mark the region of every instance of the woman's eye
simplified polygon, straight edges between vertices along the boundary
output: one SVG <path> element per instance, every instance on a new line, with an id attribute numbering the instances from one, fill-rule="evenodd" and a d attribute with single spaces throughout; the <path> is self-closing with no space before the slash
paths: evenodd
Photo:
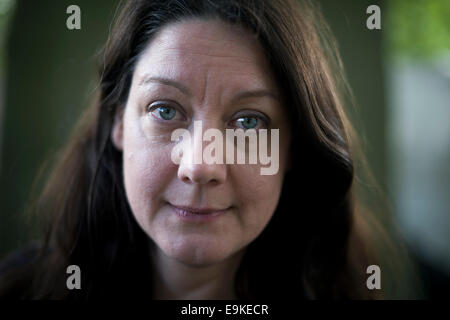
<path id="1" fill-rule="evenodd" d="M 241 117 L 235 120 L 238 128 L 241 128 L 245 130 L 250 129 L 260 129 L 266 125 L 264 120 L 256 116 L 244 116 L 246 117 Z"/>
<path id="2" fill-rule="evenodd" d="M 172 120 L 176 120 L 181 117 L 181 116 L 177 110 L 173 107 L 166 105 L 158 105 L 160 106 L 149 107 L 149 111 L 152 115 L 158 119 L 167 121 Z"/>
<path id="3" fill-rule="evenodd" d="M 170 120 L 174 118 L 176 114 L 176 110 L 174 108 L 170 107 L 158 107 L 157 110 L 159 116 L 165 120 Z"/>

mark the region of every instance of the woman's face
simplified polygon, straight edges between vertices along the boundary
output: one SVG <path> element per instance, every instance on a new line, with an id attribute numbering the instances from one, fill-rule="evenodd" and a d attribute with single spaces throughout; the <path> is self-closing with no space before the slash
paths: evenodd
<path id="1" fill-rule="evenodd" d="M 139 225 L 166 255 L 187 264 L 200 266 L 220 262 L 243 249 L 261 233 L 273 214 L 279 199 L 285 170 L 290 138 L 288 120 L 282 104 L 280 93 L 260 44 L 248 31 L 216 20 L 191 20 L 169 25 L 162 29 L 145 50 L 137 63 L 123 117 L 117 117 L 112 134 L 113 144 L 123 151 L 123 169 L 126 194 L 133 213 Z M 261 164 L 230 164 L 220 164 L 192 163 L 193 156 L 201 154 L 211 141 L 195 144 L 172 141 L 171 136 L 175 129 L 184 128 L 194 137 L 194 121 L 201 121 L 203 132 L 211 128 L 219 129 L 225 138 L 225 129 L 279 129 L 279 171 L 272 175 L 261 175 Z M 179 164 L 172 161 L 171 153 L 176 144 L 185 143 Z"/>

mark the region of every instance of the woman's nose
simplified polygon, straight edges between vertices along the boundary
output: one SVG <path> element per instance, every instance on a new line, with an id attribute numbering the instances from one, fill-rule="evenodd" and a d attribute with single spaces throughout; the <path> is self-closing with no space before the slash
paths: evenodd
<path id="1" fill-rule="evenodd" d="M 205 141 L 200 137 L 184 145 L 178 169 L 178 178 L 185 183 L 202 184 L 202 185 L 209 184 L 220 184 L 224 183 L 227 177 L 227 166 L 224 162 L 223 156 L 220 163 L 211 163 L 211 161 L 205 161 L 204 156 L 204 149 L 212 142 Z"/>
<path id="2" fill-rule="evenodd" d="M 224 183 L 226 179 L 226 164 L 209 164 L 203 163 L 199 164 L 189 163 L 185 163 L 181 162 L 178 169 L 178 176 L 180 180 L 186 183 L 191 184 L 195 184 L 208 185 L 206 184 L 216 185 Z"/>

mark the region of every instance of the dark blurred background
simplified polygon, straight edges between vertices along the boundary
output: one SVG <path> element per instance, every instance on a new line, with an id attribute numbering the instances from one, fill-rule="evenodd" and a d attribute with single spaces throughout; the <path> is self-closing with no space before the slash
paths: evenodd
<path id="1" fill-rule="evenodd" d="M 355 0 L 320 0 L 323 11 L 338 41 L 349 82 L 356 99 L 356 108 L 349 111 L 363 143 L 370 166 L 392 209 L 392 214 L 410 253 L 416 262 L 424 285 L 424 290 L 411 296 L 418 298 L 450 298 L 450 26 L 450 0 L 393 0 L 377 1 Z M 30 241 L 35 235 L 35 224 L 25 214 L 29 201 L 39 190 L 58 151 L 65 143 L 82 111 L 90 102 L 98 82 L 95 55 L 105 43 L 118 0 L 39 1 L 21 0 L 0 0 L 0 258 Z M 69 30 L 66 26 L 67 6 L 77 4 L 81 9 L 81 30 Z M 374 4 L 381 8 L 381 30 L 370 30 L 366 28 L 367 7 Z"/>

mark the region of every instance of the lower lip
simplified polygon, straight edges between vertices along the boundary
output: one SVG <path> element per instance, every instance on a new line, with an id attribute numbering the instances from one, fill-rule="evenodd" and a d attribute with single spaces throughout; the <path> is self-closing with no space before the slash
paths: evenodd
<path id="1" fill-rule="evenodd" d="M 231 209 L 227 209 L 218 211 L 216 211 L 204 214 L 200 214 L 180 209 L 171 205 L 170 206 L 174 212 L 181 220 L 185 221 L 200 222 L 204 222 L 211 221 L 217 219 L 221 216 L 229 211 Z"/>

